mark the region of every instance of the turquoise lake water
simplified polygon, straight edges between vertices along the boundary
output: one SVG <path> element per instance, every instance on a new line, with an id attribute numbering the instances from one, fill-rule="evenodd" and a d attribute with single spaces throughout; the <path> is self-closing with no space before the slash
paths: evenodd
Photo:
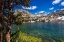
<path id="1" fill-rule="evenodd" d="M 53 22 L 49 22 L 45 23 L 41 22 L 36 22 L 34 23 L 25 23 L 21 25 L 19 25 L 20 30 L 24 33 L 27 33 L 28 35 L 32 35 L 36 37 L 47 39 L 52 39 L 50 38 L 57 39 L 64 39 L 64 23 L 60 23 L 59 21 L 59 23 Z M 16 30 L 17 31 L 18 28 L 16 27 L 18 26 L 13 24 L 12 27 L 12 32 L 13 34 Z"/>

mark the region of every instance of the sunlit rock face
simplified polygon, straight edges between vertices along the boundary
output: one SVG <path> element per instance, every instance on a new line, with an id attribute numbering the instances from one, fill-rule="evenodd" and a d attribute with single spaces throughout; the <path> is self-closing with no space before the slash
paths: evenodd
<path id="1" fill-rule="evenodd" d="M 48 22 L 53 21 L 54 22 L 55 21 L 64 20 L 64 10 L 59 10 L 52 13 L 46 14 L 41 13 L 35 14 L 33 14 L 25 10 L 19 9 L 21 10 L 15 10 L 14 15 L 17 15 L 19 13 L 23 16 L 21 17 L 27 18 L 25 17 L 29 17 L 29 21 L 30 20 L 43 21 Z"/>
<path id="2" fill-rule="evenodd" d="M 47 15 L 51 18 L 48 19 L 51 21 L 63 21 L 64 19 L 64 10 L 58 10 L 54 12 L 53 12 Z"/>
<path id="3" fill-rule="evenodd" d="M 59 20 L 64 20 L 64 16 L 60 16 L 62 17 L 58 17 Z"/>
<path id="4" fill-rule="evenodd" d="M 55 12 L 53 12 L 47 15 L 52 15 L 56 16 L 60 15 L 58 16 L 64 16 L 64 10 L 58 10 Z"/>
<path id="5" fill-rule="evenodd" d="M 19 9 L 21 10 L 15 10 L 14 15 L 18 15 L 16 14 L 20 13 L 24 16 L 34 17 L 38 17 L 45 16 L 47 15 L 41 13 L 35 14 L 33 14 L 25 10 Z"/>
<path id="6" fill-rule="evenodd" d="M 14 15 L 16 15 L 20 13 L 22 16 L 23 17 L 31 16 L 29 15 L 32 14 L 25 10 L 20 9 L 22 10 L 15 10 Z"/>

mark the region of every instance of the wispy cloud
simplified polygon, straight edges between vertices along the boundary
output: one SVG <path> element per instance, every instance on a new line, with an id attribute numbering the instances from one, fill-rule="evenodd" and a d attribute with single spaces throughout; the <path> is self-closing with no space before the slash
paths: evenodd
<path id="1" fill-rule="evenodd" d="M 62 2 L 61 5 L 64 6 L 64 2 Z"/>
<path id="2" fill-rule="evenodd" d="M 37 13 L 44 13 L 46 11 L 40 11 Z"/>
<path id="3" fill-rule="evenodd" d="M 61 0 L 55 0 L 51 3 L 54 5 L 57 4 L 61 2 Z"/>
<path id="4" fill-rule="evenodd" d="M 64 8 L 63 8 L 59 10 L 64 10 Z"/>
<path id="5" fill-rule="evenodd" d="M 55 13 L 57 10 L 54 10 Z"/>
<path id="6" fill-rule="evenodd" d="M 50 14 L 50 12 L 46 13 L 49 14 Z"/>
<path id="7" fill-rule="evenodd" d="M 45 11 L 40 11 L 33 14 L 45 13 Z"/>
<path id="8" fill-rule="evenodd" d="M 23 9 L 33 10 L 37 8 L 37 6 L 33 6 L 27 7 L 22 6 Z"/>
<path id="9" fill-rule="evenodd" d="M 37 14 L 36 12 L 35 14 Z"/>
<path id="10" fill-rule="evenodd" d="M 49 10 L 53 10 L 55 8 L 53 7 L 51 8 L 49 8 Z"/>

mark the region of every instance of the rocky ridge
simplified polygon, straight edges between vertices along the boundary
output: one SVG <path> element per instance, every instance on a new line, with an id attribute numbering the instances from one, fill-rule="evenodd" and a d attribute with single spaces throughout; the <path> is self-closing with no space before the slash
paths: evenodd
<path id="1" fill-rule="evenodd" d="M 33 14 L 25 10 L 21 10 L 23 9 L 19 10 L 16 10 L 14 13 L 14 15 L 17 15 L 19 13 L 23 16 L 21 17 L 27 18 L 25 17 L 29 17 L 29 20 L 34 21 L 40 21 L 45 22 L 56 21 L 63 20 L 60 18 L 61 19 L 57 19 L 60 17 L 64 18 L 63 15 L 64 17 L 64 10 L 59 10 L 55 12 L 47 14 L 47 15 L 41 13 L 35 14 Z"/>

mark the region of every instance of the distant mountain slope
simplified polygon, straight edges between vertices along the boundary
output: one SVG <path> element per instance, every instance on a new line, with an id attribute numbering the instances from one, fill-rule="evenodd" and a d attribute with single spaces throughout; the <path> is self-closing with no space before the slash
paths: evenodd
<path id="1" fill-rule="evenodd" d="M 15 10 L 14 15 L 17 15 L 19 13 L 24 17 L 39 17 L 44 16 L 46 15 L 41 13 L 35 14 L 33 14 L 25 10 L 21 10 L 23 9 L 19 10 Z"/>
<path id="2" fill-rule="evenodd" d="M 64 16 L 64 10 L 59 10 L 55 12 L 53 12 L 47 15 L 52 15 L 56 16 L 60 15 L 58 16 Z"/>

